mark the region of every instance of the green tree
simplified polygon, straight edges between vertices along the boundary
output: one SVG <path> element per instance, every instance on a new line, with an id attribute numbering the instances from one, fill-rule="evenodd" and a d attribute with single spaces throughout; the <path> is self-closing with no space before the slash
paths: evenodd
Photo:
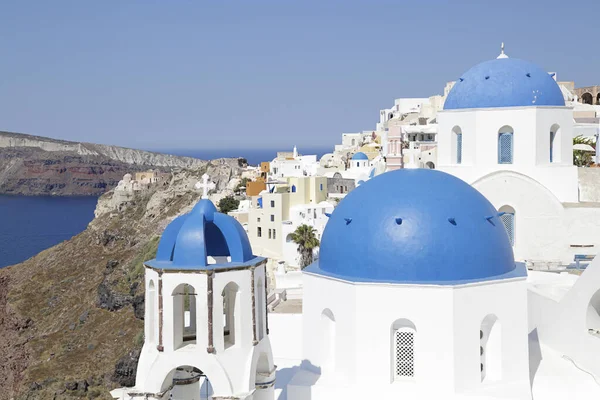
<path id="1" fill-rule="evenodd" d="M 588 151 L 578 150 L 573 150 L 573 164 L 580 167 L 590 166 L 593 162 L 592 156 L 592 152 Z M 593 139 L 584 137 L 580 135 L 573 138 L 573 145 L 580 144 L 584 144 L 589 145 L 595 148 L 595 142 Z"/>
<path id="2" fill-rule="evenodd" d="M 218 202 L 218 207 L 221 213 L 229 213 L 230 211 L 237 210 L 240 202 L 232 196 L 227 196 L 223 198 Z"/>
<path id="3" fill-rule="evenodd" d="M 309 265 L 313 262 L 313 250 L 318 247 L 320 243 L 316 236 L 316 230 L 308 225 L 304 224 L 297 227 L 297 229 L 291 234 L 292 241 L 298 245 L 297 249 L 300 256 L 300 265 L 302 269 Z"/>

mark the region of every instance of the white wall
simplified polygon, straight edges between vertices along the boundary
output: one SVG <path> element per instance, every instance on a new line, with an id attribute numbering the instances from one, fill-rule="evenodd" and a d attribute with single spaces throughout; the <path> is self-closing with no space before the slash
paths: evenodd
<path id="1" fill-rule="evenodd" d="M 577 179 L 577 170 L 572 164 L 572 109 L 565 107 L 508 107 L 492 109 L 446 110 L 438 113 L 438 168 L 454 175 L 471 184 L 486 175 L 501 170 L 516 171 L 531 177 L 546 187 L 562 202 L 578 202 Z M 513 164 L 498 164 L 498 130 L 506 125 L 510 126 L 514 129 L 513 142 Z M 460 126 L 463 134 L 462 164 L 458 165 L 453 161 L 452 130 L 456 126 Z M 559 150 L 555 153 L 556 162 L 550 163 L 549 154 L 549 134 L 553 124 L 558 124 L 561 129 Z"/>
<path id="2" fill-rule="evenodd" d="M 399 285 L 387 284 L 354 284 L 305 273 L 303 314 L 304 318 L 304 357 L 318 368 L 324 363 L 323 355 L 327 353 L 320 345 L 323 341 L 321 318 L 324 309 L 329 309 L 335 317 L 335 329 L 336 335 L 334 372 L 325 371 L 317 383 L 322 382 L 324 386 L 350 387 L 349 392 L 371 392 L 371 398 L 398 398 L 409 392 L 425 398 L 445 398 L 459 392 L 485 391 L 493 383 L 481 382 L 479 343 L 479 330 L 486 315 L 492 313 L 502 320 L 503 378 L 508 387 L 507 398 L 528 398 L 530 392 L 527 341 L 526 289 L 524 279 L 476 284 L 456 287 L 450 286 Z M 392 324 L 399 319 L 409 319 L 415 326 L 415 382 L 393 381 Z M 320 389 L 313 388 L 313 393 L 318 393 Z"/>

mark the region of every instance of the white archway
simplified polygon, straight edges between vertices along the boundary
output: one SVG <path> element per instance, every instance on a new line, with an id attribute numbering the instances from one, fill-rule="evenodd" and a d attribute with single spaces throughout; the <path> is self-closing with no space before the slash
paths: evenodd
<path id="1" fill-rule="evenodd" d="M 505 125 L 499 129 L 498 134 L 498 164 L 512 164 L 514 159 L 513 155 L 514 149 L 514 131 L 511 126 Z"/>
<path id="2" fill-rule="evenodd" d="M 463 136 L 461 128 L 459 126 L 455 126 L 452 128 L 451 141 L 451 157 L 452 163 L 457 164 L 462 164 L 463 146 Z"/>
<path id="3" fill-rule="evenodd" d="M 516 213 L 514 208 L 508 205 L 503 205 L 505 206 L 500 207 L 499 211 L 501 214 L 500 219 L 504 226 L 508 236 L 511 246 L 515 247 L 516 229 Z"/>
<path id="4" fill-rule="evenodd" d="M 393 381 L 414 380 L 416 371 L 415 364 L 416 327 L 412 321 L 403 318 L 397 320 L 391 325 L 391 375 Z"/>
<path id="5" fill-rule="evenodd" d="M 173 348 L 177 349 L 188 343 L 195 343 L 197 330 L 196 311 L 196 292 L 193 286 L 186 284 L 180 284 L 172 291 L 173 301 Z"/>
<path id="6" fill-rule="evenodd" d="M 497 317 L 493 314 L 489 314 L 482 321 L 479 334 L 480 340 L 480 360 L 481 382 L 498 381 L 502 379 L 502 341 L 501 324 Z"/>
<path id="7" fill-rule="evenodd" d="M 597 336 L 600 340 L 600 290 L 598 290 L 591 298 L 587 308 L 586 317 L 586 324 L 588 332 L 589 333 L 594 336 Z"/>
<path id="8" fill-rule="evenodd" d="M 147 316 L 148 320 L 147 333 L 147 341 L 152 344 L 155 344 L 155 336 L 157 315 L 156 310 L 156 291 L 154 281 L 150 280 L 148 285 L 147 308 Z"/>
<path id="9" fill-rule="evenodd" d="M 334 313 L 329 309 L 324 309 L 321 315 L 321 346 L 320 351 L 321 357 L 321 367 L 322 371 L 334 372 L 335 368 L 335 360 L 336 354 L 335 350 L 336 344 L 336 323 Z"/>
<path id="10" fill-rule="evenodd" d="M 550 129 L 549 136 L 549 162 L 552 163 L 561 162 L 561 129 L 558 124 L 554 124 Z"/>
<path id="11" fill-rule="evenodd" d="M 240 307 L 239 302 L 240 302 L 239 287 L 235 282 L 229 282 L 224 288 L 221 294 L 223 307 L 223 336 L 225 349 L 233 346 L 237 343 L 239 344 L 241 341 L 240 335 L 241 331 L 239 328 L 241 322 L 240 318 L 241 316 L 239 311 Z"/>

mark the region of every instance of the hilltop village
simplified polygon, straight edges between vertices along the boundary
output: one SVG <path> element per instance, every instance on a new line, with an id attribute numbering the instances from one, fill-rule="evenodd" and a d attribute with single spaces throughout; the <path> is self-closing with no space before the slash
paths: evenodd
<path id="1" fill-rule="evenodd" d="M 269 400 L 398 398 L 415 399 L 586 399 L 600 396 L 600 260 L 594 260 L 600 244 L 600 171 L 594 147 L 598 139 L 600 96 L 594 88 L 576 89 L 574 82 L 565 82 L 531 62 L 509 57 L 503 49 L 498 57 L 474 66 L 444 88 L 444 94 L 425 98 L 396 99 L 391 108 L 381 110 L 374 130 L 342 134 L 342 142 L 324 156 L 304 155 L 296 147 L 256 166 L 248 166 L 219 190 L 209 172 L 193 185 L 202 199 L 164 227 L 155 257 L 145 261 L 144 345 L 136 368 L 135 385 L 111 391 L 114 399 L 240 399 Z M 113 193 L 125 207 L 129 194 L 148 188 L 127 175 Z"/>

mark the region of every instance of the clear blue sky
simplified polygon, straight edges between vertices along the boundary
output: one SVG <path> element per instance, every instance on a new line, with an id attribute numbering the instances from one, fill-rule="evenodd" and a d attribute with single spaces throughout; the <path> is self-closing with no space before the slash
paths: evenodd
<path id="1" fill-rule="evenodd" d="M 380 109 L 389 107 L 397 97 L 425 97 L 442 93 L 446 81 L 453 80 L 472 65 L 497 56 L 502 40 L 509 56 L 527 59 L 558 73 L 559 80 L 574 80 L 578 86 L 600 84 L 600 49 L 597 18 L 600 13 L 600 0 L 509 0 L 501 1 L 471 0 L 355 1 L 295 0 L 185 1 L 173 0 L 19 1 L 0 0 L 0 129 L 66 139 L 153 149 L 194 148 L 269 148 L 334 146 L 342 133 L 373 129 Z"/>

